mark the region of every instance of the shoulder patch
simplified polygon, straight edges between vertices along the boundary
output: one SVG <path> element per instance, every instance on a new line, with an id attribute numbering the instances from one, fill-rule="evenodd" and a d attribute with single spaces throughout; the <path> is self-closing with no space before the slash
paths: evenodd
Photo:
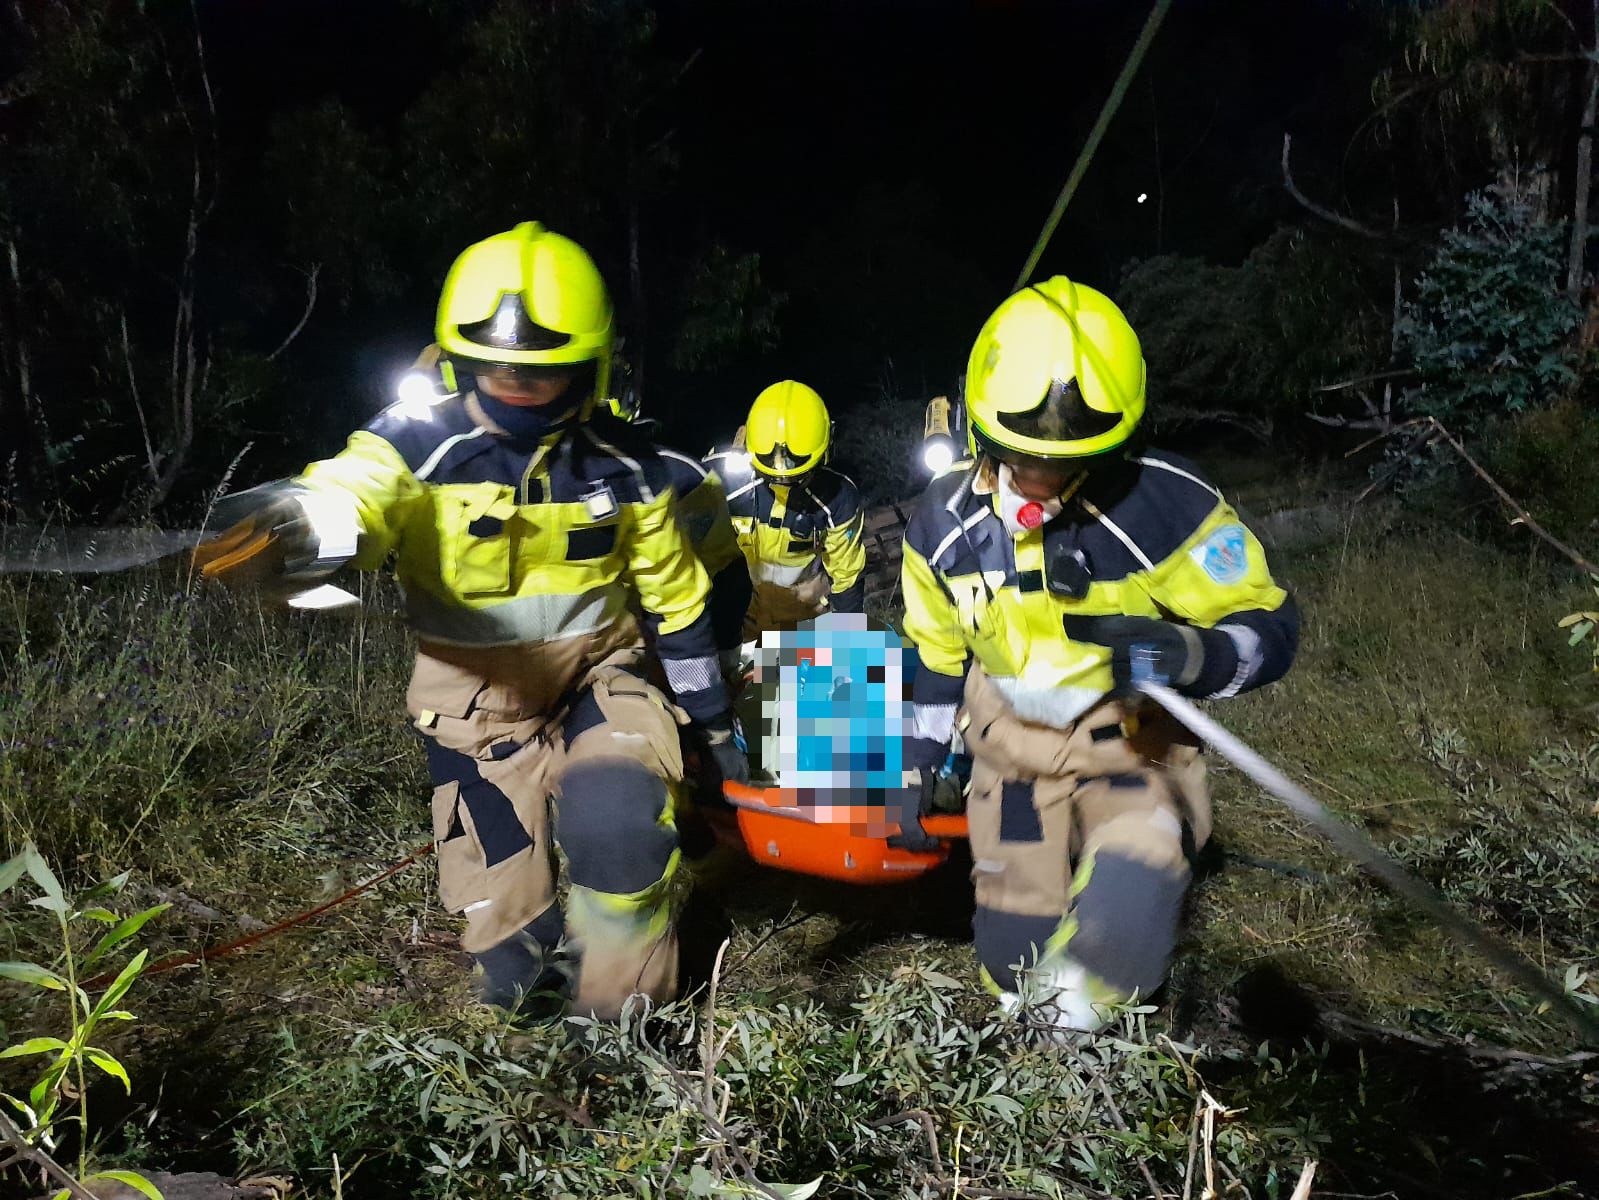
<path id="1" fill-rule="evenodd" d="M 1190 556 L 1216 583 L 1233 584 L 1244 578 L 1249 568 L 1247 540 L 1243 526 L 1236 523 L 1229 523 L 1216 529 L 1201 543 L 1189 551 Z"/>

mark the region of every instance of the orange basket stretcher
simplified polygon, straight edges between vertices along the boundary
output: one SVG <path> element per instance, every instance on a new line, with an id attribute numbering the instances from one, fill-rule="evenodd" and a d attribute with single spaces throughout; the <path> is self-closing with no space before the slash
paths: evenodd
<path id="1" fill-rule="evenodd" d="M 900 828 L 887 792 L 898 783 L 910 687 L 917 665 L 916 653 L 888 629 L 870 628 L 862 615 L 828 614 L 790 633 L 766 635 L 736 706 L 747 735 L 756 781 L 747 785 L 723 783 L 724 805 L 701 810 L 719 841 L 743 848 L 755 862 L 777 869 L 856 884 L 876 885 L 910 881 L 945 863 L 954 842 L 967 836 L 964 814 L 931 814 L 921 818 L 922 829 L 939 843 L 929 850 L 910 850 L 888 843 Z M 863 730 L 882 731 L 867 769 L 842 772 L 844 785 L 832 790 L 801 770 L 797 777 L 810 786 L 788 786 L 789 779 L 758 779 L 765 758 L 771 775 L 780 774 L 774 760 L 795 761 L 794 739 L 807 742 L 813 755 L 829 756 L 828 740 L 834 743 L 832 762 L 861 760 L 835 747 L 859 745 Z M 805 707 L 778 704 L 780 687 L 799 690 Z M 832 731 L 816 736 L 810 716 L 833 714 L 821 724 Z M 793 727 L 779 732 L 772 727 L 779 710 Z"/>
<path id="2" fill-rule="evenodd" d="M 856 884 L 871 885 L 905 882 L 943 864 L 949 857 L 952 842 L 967 837 L 967 819 L 964 814 L 930 815 L 920 820 L 925 832 L 941 841 L 932 851 L 912 851 L 888 844 L 888 838 L 898 827 L 887 828 L 881 836 L 861 831 L 862 823 L 813 805 L 797 803 L 796 790 L 729 783 L 723 785 L 723 793 L 733 810 L 705 814 L 720 841 L 742 846 L 754 861 L 774 868 Z"/>

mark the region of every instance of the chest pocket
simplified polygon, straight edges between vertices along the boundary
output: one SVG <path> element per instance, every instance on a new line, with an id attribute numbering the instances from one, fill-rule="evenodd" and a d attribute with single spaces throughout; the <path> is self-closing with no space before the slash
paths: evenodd
<path id="1" fill-rule="evenodd" d="M 514 489 L 497 484 L 484 483 L 440 489 L 437 498 L 437 517 L 443 580 L 450 589 L 462 595 L 489 595 L 509 593 L 512 586 L 513 537 L 517 508 Z"/>
<path id="2" fill-rule="evenodd" d="M 617 544 L 620 521 L 619 516 L 604 523 L 574 527 L 566 533 L 566 556 L 567 561 L 592 560 L 606 558 Z"/>
<path id="3" fill-rule="evenodd" d="M 782 527 L 786 537 L 786 552 L 790 555 L 812 556 L 818 551 L 821 540 L 821 524 L 816 515 L 808 512 L 788 512 L 782 519 Z"/>

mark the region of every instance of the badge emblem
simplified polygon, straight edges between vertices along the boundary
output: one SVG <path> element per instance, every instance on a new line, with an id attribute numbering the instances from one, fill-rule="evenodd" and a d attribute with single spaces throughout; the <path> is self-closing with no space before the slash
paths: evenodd
<path id="1" fill-rule="evenodd" d="M 1212 580 L 1224 584 L 1235 583 L 1244 578 L 1248 569 L 1248 557 L 1245 530 L 1239 524 L 1228 524 L 1217 529 L 1202 543 L 1189 553 Z"/>

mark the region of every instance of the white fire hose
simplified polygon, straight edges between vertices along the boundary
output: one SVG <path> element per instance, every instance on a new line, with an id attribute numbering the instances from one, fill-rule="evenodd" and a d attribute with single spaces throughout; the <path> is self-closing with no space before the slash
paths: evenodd
<path id="1" fill-rule="evenodd" d="M 1144 681 L 1136 686 L 1213 749 L 1329 840 L 1344 856 L 1377 877 L 1393 891 L 1419 909 L 1448 934 L 1467 945 L 1567 1017 L 1581 1034 L 1599 1045 L 1599 1020 L 1523 955 L 1446 902 L 1433 888 L 1410 874 L 1357 829 L 1337 817 L 1236 736 L 1227 731 L 1189 700 L 1161 684 Z"/>

